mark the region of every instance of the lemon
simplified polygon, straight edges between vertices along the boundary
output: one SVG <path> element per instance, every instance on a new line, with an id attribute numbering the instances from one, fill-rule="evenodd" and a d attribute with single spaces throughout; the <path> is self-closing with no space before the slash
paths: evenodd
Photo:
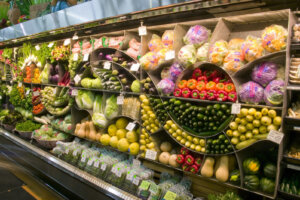
<path id="1" fill-rule="evenodd" d="M 263 116 L 261 119 L 261 124 L 266 126 L 271 124 L 272 122 L 271 118 L 267 116 Z"/>
<path id="2" fill-rule="evenodd" d="M 244 108 L 242 108 L 240 112 L 240 114 L 244 117 L 248 115 L 248 109 Z"/>
<path id="3" fill-rule="evenodd" d="M 194 142 L 192 143 L 196 145 L 199 144 L 199 138 L 195 137 L 194 137 L 192 141 Z"/>
<path id="4" fill-rule="evenodd" d="M 233 135 L 233 131 L 230 129 L 226 131 L 227 136 L 232 137 Z"/>
<path id="5" fill-rule="evenodd" d="M 190 147 L 192 150 L 195 150 L 196 145 L 195 144 L 191 144 Z"/>
<path id="6" fill-rule="evenodd" d="M 119 139 L 125 138 L 126 134 L 127 131 L 124 129 L 118 129 L 116 133 L 116 135 L 118 138 Z"/>
<path id="7" fill-rule="evenodd" d="M 256 112 L 256 109 L 255 108 L 251 108 L 248 110 L 248 114 L 254 116 Z"/>
<path id="8" fill-rule="evenodd" d="M 231 143 L 235 145 L 239 143 L 239 139 L 237 137 L 233 137 L 231 140 Z"/>
<path id="9" fill-rule="evenodd" d="M 273 119 L 273 124 L 277 126 L 280 126 L 282 121 L 281 117 L 278 116 Z"/>
<path id="10" fill-rule="evenodd" d="M 201 151 L 201 146 L 200 145 L 196 145 L 195 150 L 199 152 Z"/>
<path id="11" fill-rule="evenodd" d="M 117 144 L 118 150 L 119 150 L 123 152 L 127 152 L 129 147 L 129 144 L 126 138 L 123 138 L 118 141 L 118 146 Z"/>
<path id="12" fill-rule="evenodd" d="M 115 124 L 111 124 L 108 128 L 108 134 L 111 136 L 115 136 L 117 131 L 117 126 Z"/>
<path id="13" fill-rule="evenodd" d="M 101 144 L 105 145 L 109 145 L 110 141 L 110 137 L 111 138 L 108 134 L 103 134 L 105 135 L 102 135 L 100 140 Z"/>
<path id="14" fill-rule="evenodd" d="M 199 143 L 201 147 L 202 146 L 205 146 L 205 140 L 204 139 L 200 139 Z"/>
<path id="15" fill-rule="evenodd" d="M 272 109 L 268 111 L 268 116 L 271 118 L 275 118 L 276 116 L 276 111 Z"/>
<path id="16" fill-rule="evenodd" d="M 126 136 L 127 140 L 131 143 L 139 141 L 138 140 L 138 136 L 136 132 L 134 131 L 128 131 L 126 134 Z M 146 139 L 146 143 L 147 141 L 149 139 Z"/>
<path id="17" fill-rule="evenodd" d="M 268 115 L 268 111 L 270 111 L 266 108 L 263 108 L 261 111 L 262 115 Z"/>
<path id="18" fill-rule="evenodd" d="M 128 123 L 128 120 L 125 118 L 120 118 L 116 121 L 116 125 L 117 129 L 125 129 Z"/>
<path id="19" fill-rule="evenodd" d="M 262 115 L 262 113 L 257 111 L 254 116 L 256 120 L 257 119 L 261 119 Z"/>
<path id="20" fill-rule="evenodd" d="M 258 128 L 254 128 L 252 131 L 252 132 L 254 135 L 258 135 L 259 133 L 259 129 Z"/>
<path id="21" fill-rule="evenodd" d="M 139 144 L 135 142 L 133 144 L 132 142 L 129 146 L 129 153 L 132 155 L 137 155 L 139 151 Z"/>
<path id="22" fill-rule="evenodd" d="M 118 143 L 118 139 L 117 136 L 114 136 L 110 138 L 110 146 L 115 147 L 113 148 L 117 148 Z"/>

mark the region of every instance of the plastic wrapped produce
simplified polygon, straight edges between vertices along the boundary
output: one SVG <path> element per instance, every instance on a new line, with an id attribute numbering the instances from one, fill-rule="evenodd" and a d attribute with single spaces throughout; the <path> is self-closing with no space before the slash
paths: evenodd
<path id="1" fill-rule="evenodd" d="M 241 52 L 236 50 L 230 50 L 226 57 L 224 59 L 224 64 L 223 68 L 229 73 L 234 73 L 238 71 L 244 64 L 244 59 Z"/>
<path id="2" fill-rule="evenodd" d="M 270 52 L 274 52 L 278 51 L 283 50 L 286 48 L 286 41 L 288 34 L 287 30 L 282 26 L 278 25 L 272 25 L 265 28 L 262 33 L 262 44 L 265 49 Z"/>
<path id="3" fill-rule="evenodd" d="M 260 57 L 264 54 L 264 48 L 263 50 L 261 39 L 250 35 L 248 35 L 244 43 L 242 45 L 241 49 L 246 61 L 250 62 Z"/>
<path id="4" fill-rule="evenodd" d="M 197 60 L 201 62 L 202 61 L 207 61 L 208 59 L 208 55 L 209 43 L 206 43 L 204 44 L 200 47 L 197 49 L 197 53 L 196 54 Z"/>
<path id="5" fill-rule="evenodd" d="M 200 46 L 204 43 L 208 42 L 208 39 L 209 41 L 211 31 L 206 28 L 203 26 L 200 25 L 196 25 L 191 27 L 190 28 L 186 34 L 183 39 L 184 43 L 188 45 L 195 45 L 193 46 L 198 47 Z"/>
<path id="6" fill-rule="evenodd" d="M 228 49 L 231 50 L 241 50 L 241 47 L 243 43 L 245 40 L 240 38 L 234 38 L 230 40 L 228 44 Z"/>
<path id="7" fill-rule="evenodd" d="M 157 88 L 159 92 L 163 93 L 165 95 L 171 95 L 169 94 L 173 93 L 174 89 L 175 89 L 175 85 L 173 81 L 169 79 L 165 78 L 166 79 L 162 79 L 157 85 Z"/>
<path id="8" fill-rule="evenodd" d="M 242 102 L 248 103 L 257 104 L 263 101 L 264 93 L 264 88 L 262 87 L 258 84 L 252 81 L 250 81 L 248 82 L 243 84 L 240 89 L 239 94 L 239 96 Z"/>
<path id="9" fill-rule="evenodd" d="M 181 65 L 178 63 L 176 62 L 172 64 L 169 71 L 169 76 L 168 78 L 174 82 L 176 82 L 176 81 L 178 77 L 182 72 L 183 71 Z"/>
<path id="10" fill-rule="evenodd" d="M 271 62 L 263 62 L 255 67 L 252 72 L 252 80 L 260 84 L 264 87 L 271 81 L 275 79 L 277 75 L 277 68 L 278 68 L 276 64 Z"/>
<path id="11" fill-rule="evenodd" d="M 216 41 L 212 47 L 210 48 L 209 53 L 209 62 L 210 62 L 219 66 L 221 66 L 223 63 L 224 59 L 228 52 L 228 44 L 227 42 L 223 40 L 218 40 L 220 41 Z"/>
<path id="12" fill-rule="evenodd" d="M 165 67 L 161 72 L 161 79 L 169 78 L 170 76 L 170 70 L 169 72 L 170 68 L 171 67 Z"/>
<path id="13" fill-rule="evenodd" d="M 148 46 L 149 50 L 153 52 L 157 52 L 163 48 L 163 44 L 161 39 L 158 35 L 154 34 L 153 34 L 151 39 L 148 44 Z"/>
<path id="14" fill-rule="evenodd" d="M 282 104 L 283 100 L 284 88 L 283 90 L 284 85 L 284 81 L 282 80 L 272 80 L 267 86 L 264 91 L 264 100 L 267 105 L 276 106 Z"/>
<path id="15" fill-rule="evenodd" d="M 160 50 L 157 52 L 158 62 L 158 64 L 160 64 L 164 62 L 165 60 L 166 53 L 170 50 L 166 48 L 164 48 Z"/>
<path id="16" fill-rule="evenodd" d="M 180 50 L 178 54 L 178 58 L 180 62 L 181 63 L 182 63 L 184 67 L 187 67 L 194 64 L 196 61 L 196 50 L 194 46 L 192 45 L 186 45 L 184 46 L 180 49 Z"/>
<path id="17" fill-rule="evenodd" d="M 154 52 L 149 52 L 147 53 L 142 57 L 141 58 L 139 61 L 140 61 L 141 65 L 143 68 L 144 69 L 148 71 L 148 70 L 152 70 L 156 68 L 158 64 L 158 57 L 156 53 Z"/>
<path id="18" fill-rule="evenodd" d="M 171 49 L 173 49 L 174 39 L 174 31 L 172 30 L 166 30 L 162 36 L 162 42 L 164 46 L 164 48 Z"/>

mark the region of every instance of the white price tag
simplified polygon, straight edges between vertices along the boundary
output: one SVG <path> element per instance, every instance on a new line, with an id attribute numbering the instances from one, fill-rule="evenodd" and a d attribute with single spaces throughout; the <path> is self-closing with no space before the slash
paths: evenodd
<path id="1" fill-rule="evenodd" d="M 77 96 L 78 94 L 78 90 L 77 89 L 73 89 L 72 92 L 72 96 Z"/>
<path id="2" fill-rule="evenodd" d="M 109 70 L 110 70 L 111 66 L 111 63 L 110 62 L 106 62 L 105 61 L 104 66 L 103 68 Z"/>
<path id="3" fill-rule="evenodd" d="M 98 161 L 94 162 L 94 167 L 98 168 L 100 163 L 100 160 L 96 160 Z"/>
<path id="4" fill-rule="evenodd" d="M 87 165 L 90 166 L 93 164 L 93 159 L 91 157 L 88 161 Z"/>
<path id="5" fill-rule="evenodd" d="M 76 35 L 75 34 L 72 38 L 72 40 L 78 40 L 78 36 Z"/>
<path id="6" fill-rule="evenodd" d="M 112 173 L 116 173 L 117 171 L 117 167 L 115 166 L 113 166 L 111 170 Z"/>
<path id="7" fill-rule="evenodd" d="M 77 61 L 79 56 L 78 53 L 75 53 L 73 57 L 73 61 Z"/>
<path id="8" fill-rule="evenodd" d="M 124 102 L 124 97 L 125 96 L 121 95 L 117 97 L 117 103 L 118 105 L 122 105 Z"/>
<path id="9" fill-rule="evenodd" d="M 26 91 L 26 95 L 29 95 L 30 91 L 30 89 Z"/>
<path id="10" fill-rule="evenodd" d="M 138 71 L 140 66 L 140 64 L 138 63 L 134 63 L 136 64 L 132 64 L 130 70 L 131 71 Z"/>
<path id="11" fill-rule="evenodd" d="M 135 128 L 136 124 L 132 122 L 128 123 L 128 125 L 126 126 L 126 130 L 131 131 Z"/>
<path id="12" fill-rule="evenodd" d="M 63 45 L 66 46 L 70 44 L 71 40 L 69 39 L 67 39 L 65 40 Z"/>
<path id="13" fill-rule="evenodd" d="M 39 45 L 36 45 L 35 48 L 38 52 L 40 49 Z"/>
<path id="14" fill-rule="evenodd" d="M 146 26 L 140 26 L 138 29 L 139 33 L 139 36 L 147 35 L 147 30 Z"/>
<path id="15" fill-rule="evenodd" d="M 138 167 L 141 165 L 141 161 L 137 159 L 133 159 L 133 166 Z"/>
<path id="16" fill-rule="evenodd" d="M 33 96 L 39 96 L 40 94 L 40 92 L 39 91 L 35 91 L 34 93 L 33 91 Z"/>
<path id="17" fill-rule="evenodd" d="M 22 87 L 22 83 L 20 81 L 18 84 L 18 87 Z"/>
<path id="18" fill-rule="evenodd" d="M 175 58 L 175 51 L 173 50 L 171 50 L 167 52 L 166 51 L 165 60 L 170 60 Z"/>
<path id="19" fill-rule="evenodd" d="M 132 181 L 134 175 L 135 174 L 129 171 L 126 176 L 126 180 Z"/>
<path id="20" fill-rule="evenodd" d="M 75 84 L 79 83 L 79 82 L 81 79 L 81 77 L 77 74 L 74 78 Z"/>
<path id="21" fill-rule="evenodd" d="M 156 160 L 157 152 L 152 150 L 147 150 L 145 156 L 145 158 L 153 160 Z"/>
<path id="22" fill-rule="evenodd" d="M 84 154 L 81 159 L 81 162 L 85 162 L 86 160 L 86 156 Z"/>
<path id="23" fill-rule="evenodd" d="M 102 163 L 101 168 L 102 171 L 106 170 L 107 165 L 104 163 Z"/>
<path id="24" fill-rule="evenodd" d="M 140 181 L 140 178 L 137 177 L 133 179 L 133 184 L 138 186 Z"/>
<path id="25" fill-rule="evenodd" d="M 53 47 L 54 43 L 52 42 L 51 43 L 50 42 L 48 46 L 49 48 Z"/>
<path id="26" fill-rule="evenodd" d="M 89 54 L 84 54 L 83 61 L 88 61 L 89 57 Z"/>
<path id="27" fill-rule="evenodd" d="M 239 114 L 241 109 L 241 104 L 237 103 L 234 103 L 233 105 L 232 103 L 231 114 Z"/>
<path id="28" fill-rule="evenodd" d="M 275 130 L 271 130 L 268 135 L 267 138 L 269 140 L 275 142 L 275 143 L 280 144 L 284 136 L 284 134 L 280 132 Z"/>

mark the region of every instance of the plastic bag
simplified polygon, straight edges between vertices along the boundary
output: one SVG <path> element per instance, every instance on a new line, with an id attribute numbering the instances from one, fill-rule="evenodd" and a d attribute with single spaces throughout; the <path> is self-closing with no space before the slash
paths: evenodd
<path id="1" fill-rule="evenodd" d="M 156 68 L 158 64 L 158 57 L 156 53 L 151 51 L 147 53 L 139 60 L 143 69 L 149 71 L 147 70 L 152 70 Z"/>
<path id="2" fill-rule="evenodd" d="M 173 49 L 174 39 L 174 31 L 172 30 L 166 30 L 162 36 L 162 41 L 164 48 L 171 49 Z"/>
<path id="3" fill-rule="evenodd" d="M 148 44 L 148 46 L 149 50 L 153 52 L 157 52 L 163 48 L 163 44 L 161 39 L 158 35 L 154 34 L 153 34 L 151 39 Z"/>
<path id="4" fill-rule="evenodd" d="M 264 54 L 264 50 L 262 46 L 262 42 L 261 39 L 253 36 L 249 35 L 246 39 L 244 43 L 243 43 L 241 48 L 243 55 L 245 58 L 245 60 L 249 62 L 254 60 L 260 57 Z"/>
<path id="5" fill-rule="evenodd" d="M 264 87 L 271 81 L 275 79 L 277 75 L 277 68 L 278 68 L 276 64 L 271 62 L 263 62 L 255 67 L 252 72 L 252 80 L 260 84 Z"/>
<path id="6" fill-rule="evenodd" d="M 200 47 L 197 49 L 197 55 L 196 53 L 197 60 L 201 62 L 202 61 L 207 61 L 208 59 L 208 55 L 209 43 L 206 43 L 204 44 Z"/>
<path id="7" fill-rule="evenodd" d="M 186 45 L 182 47 L 178 53 L 178 58 L 180 62 L 181 63 L 182 63 L 184 67 L 189 67 L 189 66 L 194 64 L 196 61 L 196 50 L 194 46 L 192 45 Z"/>
<path id="8" fill-rule="evenodd" d="M 228 49 L 231 50 L 241 50 L 241 47 L 243 43 L 245 40 L 240 38 L 234 38 L 230 40 L 228 44 Z"/>
<path id="9" fill-rule="evenodd" d="M 190 28 L 186 34 L 183 39 L 184 43 L 188 45 L 195 45 L 193 46 L 198 47 L 200 46 L 204 43 L 208 42 L 208 39 L 209 41 L 211 31 L 206 28 L 203 26 L 200 25 L 196 25 L 191 27 Z"/>
<path id="10" fill-rule="evenodd" d="M 229 73 L 234 73 L 238 71 L 244 64 L 244 59 L 241 52 L 236 50 L 231 50 L 224 59 L 224 64 L 223 68 Z"/>
<path id="11" fill-rule="evenodd" d="M 248 103 L 257 104 L 263 101 L 264 93 L 264 89 L 258 84 L 252 81 L 248 81 L 250 82 L 244 83 L 241 87 L 241 88 L 239 92 L 239 96 L 242 102 Z"/>
<path id="12" fill-rule="evenodd" d="M 228 44 L 227 42 L 223 40 L 218 40 L 220 41 L 216 41 L 209 51 L 209 62 L 210 62 L 219 66 L 221 66 L 223 63 L 224 59 L 228 52 Z"/>
<path id="13" fill-rule="evenodd" d="M 282 26 L 278 25 L 272 25 L 267 27 L 263 30 L 261 40 L 262 38 L 262 45 L 266 50 L 270 52 L 274 52 L 278 51 L 283 50 L 286 48 L 286 41 L 288 34 L 287 30 Z"/>
<path id="14" fill-rule="evenodd" d="M 264 100 L 267 105 L 273 106 L 277 106 L 281 104 L 282 104 L 283 100 L 284 90 L 284 81 L 282 80 L 272 80 L 267 86 L 264 91 Z"/>
<path id="15" fill-rule="evenodd" d="M 171 95 L 169 94 L 173 93 L 174 89 L 175 89 L 175 85 L 174 82 L 169 79 L 165 78 L 166 79 L 162 79 L 157 85 L 157 87 L 158 91 L 166 95 Z"/>

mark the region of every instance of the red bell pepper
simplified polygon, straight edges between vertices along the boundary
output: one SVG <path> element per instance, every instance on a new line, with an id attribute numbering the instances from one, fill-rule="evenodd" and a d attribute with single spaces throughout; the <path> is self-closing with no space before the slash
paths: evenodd
<path id="1" fill-rule="evenodd" d="M 204 90 L 199 93 L 199 98 L 202 100 L 206 100 L 207 98 L 207 92 Z"/>
<path id="2" fill-rule="evenodd" d="M 232 92 L 228 93 L 228 100 L 232 102 L 236 102 L 237 98 L 237 93 L 235 92 Z"/>
<path id="3" fill-rule="evenodd" d="M 183 172 L 184 171 L 189 171 L 189 165 L 185 163 L 182 165 Z"/>
<path id="4" fill-rule="evenodd" d="M 203 75 L 204 73 L 204 76 L 206 76 L 208 80 L 212 80 L 217 77 L 218 77 L 219 74 L 217 70 L 212 70 L 214 71 L 204 71 Z"/>
<path id="5" fill-rule="evenodd" d="M 187 87 L 192 90 L 196 88 L 197 84 L 197 80 L 195 79 L 189 79 L 187 82 Z"/>
<path id="6" fill-rule="evenodd" d="M 177 97 L 181 97 L 182 95 L 182 90 L 180 88 L 176 88 L 173 93 L 174 96 Z"/>
<path id="7" fill-rule="evenodd" d="M 210 90 L 208 91 L 207 92 L 207 99 L 210 100 L 215 100 L 217 95 L 215 90 Z"/>
<path id="8" fill-rule="evenodd" d="M 177 84 L 178 88 L 182 89 L 187 87 L 187 81 L 185 80 L 181 80 L 178 84 L 178 86 Z"/>
<path id="9" fill-rule="evenodd" d="M 218 83 L 222 80 L 221 79 L 220 77 L 217 77 L 212 80 L 212 81 L 216 83 Z"/>
<path id="10" fill-rule="evenodd" d="M 202 81 L 198 81 L 197 84 L 196 89 L 199 91 L 205 90 L 205 87 L 206 83 Z"/>
<path id="11" fill-rule="evenodd" d="M 176 162 L 180 164 L 184 163 L 185 159 L 183 155 L 178 154 L 176 160 Z"/>
<path id="12" fill-rule="evenodd" d="M 194 173 L 192 174 L 196 174 L 197 173 L 199 169 L 197 165 L 193 164 L 195 165 L 190 166 L 189 168 L 189 172 Z"/>
<path id="13" fill-rule="evenodd" d="M 194 161 L 194 160 L 193 156 L 189 155 L 188 154 L 185 158 L 185 163 L 189 165 L 193 165 Z"/>
<path id="14" fill-rule="evenodd" d="M 184 88 L 183 90 L 182 88 L 182 97 L 187 98 L 189 98 L 191 94 L 191 92 L 188 88 Z"/>
<path id="15" fill-rule="evenodd" d="M 197 79 L 198 77 L 202 76 L 202 72 L 201 69 L 198 68 L 194 70 L 192 76 L 193 79 Z"/>
<path id="16" fill-rule="evenodd" d="M 200 157 L 196 157 L 198 158 L 195 158 L 194 164 L 198 167 L 200 167 L 202 163 L 202 158 Z"/>
<path id="17" fill-rule="evenodd" d="M 202 81 L 206 83 L 208 82 L 208 80 L 206 76 L 201 76 L 197 78 L 198 83 L 199 82 Z"/>
<path id="18" fill-rule="evenodd" d="M 181 155 L 185 156 L 189 154 L 189 150 L 183 147 L 182 147 L 180 151 Z"/>
<path id="19" fill-rule="evenodd" d="M 216 84 L 216 90 L 220 91 L 225 89 L 225 84 L 224 83 L 220 83 L 220 82 Z"/>
<path id="20" fill-rule="evenodd" d="M 228 97 L 227 94 L 228 93 L 223 90 L 219 90 L 221 91 L 218 91 L 217 96 L 217 101 L 226 101 Z"/>
<path id="21" fill-rule="evenodd" d="M 215 90 L 216 84 L 216 83 L 212 81 L 210 81 L 207 83 L 206 84 L 205 88 L 206 86 L 206 90 Z"/>
<path id="22" fill-rule="evenodd" d="M 230 92 L 231 92 L 235 91 L 235 87 L 233 83 L 228 83 L 226 84 L 225 85 L 225 91 L 229 93 Z"/>
<path id="23" fill-rule="evenodd" d="M 191 95 L 192 98 L 194 99 L 198 99 L 199 95 L 199 91 L 197 89 L 193 89 L 195 90 L 192 90 Z"/>

